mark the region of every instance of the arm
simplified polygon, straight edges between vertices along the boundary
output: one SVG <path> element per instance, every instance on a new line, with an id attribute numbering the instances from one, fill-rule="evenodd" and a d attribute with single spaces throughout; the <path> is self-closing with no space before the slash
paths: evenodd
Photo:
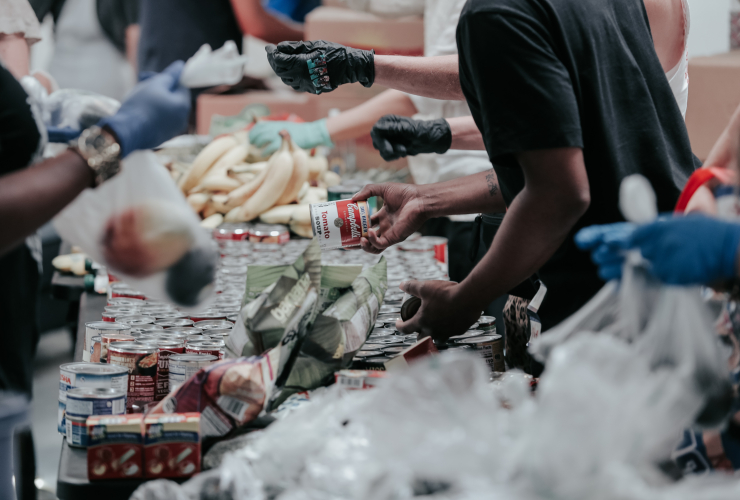
<path id="1" fill-rule="evenodd" d="M 470 116 L 466 117 L 447 118 L 451 130 L 452 140 L 450 149 L 457 150 L 485 150 L 485 146 L 482 135 L 473 118 Z"/>
<path id="2" fill-rule="evenodd" d="M 129 63 L 134 70 L 134 74 L 138 74 L 138 68 L 137 59 L 138 47 L 140 36 L 140 28 L 138 24 L 132 24 L 127 27 L 125 33 L 126 57 Z"/>
<path id="3" fill-rule="evenodd" d="M 299 40 L 303 39 L 304 34 L 301 26 L 296 23 L 280 19 L 272 15 L 264 8 L 259 0 L 231 0 L 232 8 L 243 33 L 250 35 L 270 43 L 278 43 L 287 40 Z"/>
<path id="4" fill-rule="evenodd" d="M 29 50 L 28 43 L 21 32 L 16 34 L 0 34 L 0 58 L 7 68 L 17 80 L 29 74 Z"/>
<path id="5" fill-rule="evenodd" d="M 410 98 L 405 93 L 394 90 L 388 90 L 376 96 L 362 104 L 333 117 L 327 119 L 326 126 L 332 141 L 338 141 L 356 138 L 369 133 L 376 122 L 383 116 L 387 114 L 394 114 L 404 116 L 412 116 L 418 112 Z"/>
<path id="6" fill-rule="evenodd" d="M 374 59 L 375 63 L 375 83 L 411 94 L 431 98 L 443 100 L 465 100 L 460 84 L 458 70 L 458 55 L 427 57 L 391 56 L 375 55 Z"/>
<path id="7" fill-rule="evenodd" d="M 0 254 L 4 253 L 35 231 L 60 211 L 93 182 L 93 173 L 81 156 L 70 150 L 60 155 L 19 171 L 0 177 L 0 219 L 5 221 L 3 231 L 0 231 Z"/>

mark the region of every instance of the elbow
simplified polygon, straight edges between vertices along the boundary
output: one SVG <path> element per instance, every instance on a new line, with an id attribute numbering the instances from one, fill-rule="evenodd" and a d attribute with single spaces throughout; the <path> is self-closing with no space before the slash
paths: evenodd
<path id="1" fill-rule="evenodd" d="M 567 197 L 567 201 L 562 204 L 565 217 L 575 224 L 580 218 L 584 216 L 590 206 L 591 201 L 590 190 L 587 188 L 583 189 L 577 189 Z"/>

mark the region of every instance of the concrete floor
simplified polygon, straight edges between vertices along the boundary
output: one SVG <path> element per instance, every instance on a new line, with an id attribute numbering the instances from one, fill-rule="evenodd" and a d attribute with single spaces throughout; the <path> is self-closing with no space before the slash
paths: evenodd
<path id="1" fill-rule="evenodd" d="M 42 334 L 38 348 L 35 363 L 35 368 L 33 388 L 34 392 L 31 413 L 31 421 L 35 445 L 37 465 L 37 486 L 51 492 L 55 492 L 62 437 L 57 431 L 57 409 L 59 385 L 59 365 L 65 363 L 73 361 L 71 336 L 65 328 Z M 38 500 L 46 500 L 56 496 L 41 493 Z"/>

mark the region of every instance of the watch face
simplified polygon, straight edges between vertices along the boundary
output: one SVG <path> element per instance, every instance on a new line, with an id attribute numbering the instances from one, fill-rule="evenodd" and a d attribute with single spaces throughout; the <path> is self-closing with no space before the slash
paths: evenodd
<path id="1" fill-rule="evenodd" d="M 105 136 L 101 134 L 92 134 L 88 139 L 88 145 L 92 148 L 99 151 L 105 148 L 107 140 Z"/>

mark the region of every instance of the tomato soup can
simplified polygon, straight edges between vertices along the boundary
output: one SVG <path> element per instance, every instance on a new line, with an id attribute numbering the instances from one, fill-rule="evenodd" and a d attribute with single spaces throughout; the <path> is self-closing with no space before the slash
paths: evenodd
<path id="1" fill-rule="evenodd" d="M 136 299 L 144 301 L 146 298 L 143 292 L 129 288 L 122 288 L 118 289 L 114 289 L 111 293 L 111 298 L 117 298 Z"/>
<path id="2" fill-rule="evenodd" d="M 155 401 L 160 401 L 169 394 L 169 364 L 172 355 L 185 353 L 185 339 L 176 339 L 165 338 L 140 340 L 138 342 L 152 345 L 156 345 L 159 351 L 157 382 Z"/>
<path id="3" fill-rule="evenodd" d="M 456 341 L 455 344 L 472 347 L 485 361 L 486 363 L 493 372 L 504 372 L 505 368 L 503 347 L 504 347 L 503 337 L 496 334 L 469 338 Z"/>
<path id="4" fill-rule="evenodd" d="M 60 365 L 60 372 L 58 415 L 57 421 L 59 433 L 66 434 L 66 425 L 65 421 L 67 394 L 70 389 L 79 388 L 97 388 L 116 389 L 124 392 L 128 385 L 128 370 L 122 367 L 88 362 L 77 362 Z"/>
<path id="5" fill-rule="evenodd" d="M 109 347 L 111 343 L 116 342 L 132 342 L 137 338 L 131 334 L 122 334 L 112 333 L 110 334 L 105 334 L 101 335 L 101 345 L 99 362 L 105 363 L 109 363 L 108 357 Z"/>
<path id="6" fill-rule="evenodd" d="M 170 357 L 169 362 L 169 389 L 171 393 L 173 391 L 202 368 L 214 363 L 219 360 L 218 356 L 207 354 L 202 354 L 189 353 L 185 354 L 175 354 Z"/>
<path id="7" fill-rule="evenodd" d="M 496 322 L 496 318 L 492 316 L 481 316 L 478 322 L 478 329 L 488 332 L 495 333 L 497 332 Z"/>
<path id="8" fill-rule="evenodd" d="M 134 406 L 143 406 L 155 400 L 158 368 L 158 347 L 154 345 L 147 345 L 136 342 L 115 342 L 110 345 L 108 354 L 109 364 L 125 367 L 129 373 L 127 393 L 127 411 L 131 412 Z"/>
<path id="9" fill-rule="evenodd" d="M 212 235 L 213 239 L 218 240 L 228 240 L 241 241 L 248 240 L 251 225 L 246 223 L 226 223 L 213 230 Z"/>
<path id="10" fill-rule="evenodd" d="M 347 248 L 360 246 L 361 238 L 367 236 L 370 226 L 371 211 L 367 202 L 363 201 L 354 202 L 350 200 L 342 200 L 309 205 L 314 237 L 318 238 L 320 247 L 324 249 Z"/>
<path id="11" fill-rule="evenodd" d="M 288 227 L 281 225 L 255 224 L 249 231 L 249 241 L 252 243 L 257 243 L 262 244 L 266 243 L 279 244 L 284 244 L 290 240 L 290 233 Z"/>
<path id="12" fill-rule="evenodd" d="M 210 320 L 206 321 L 201 321 L 193 324 L 194 328 L 199 328 L 205 332 L 212 329 L 229 329 L 233 328 L 233 323 L 226 320 Z"/>
<path id="13" fill-rule="evenodd" d="M 129 334 L 131 329 L 130 325 L 114 322 L 97 321 L 85 323 L 86 331 L 82 353 L 83 361 L 90 361 L 90 350 L 92 343 L 92 337 L 110 333 L 114 333 Z"/>
<path id="14" fill-rule="evenodd" d="M 208 340 L 189 342 L 186 345 L 185 353 L 202 354 L 208 354 L 217 356 L 219 360 L 223 360 L 225 353 L 225 341 L 220 340 L 208 339 Z"/>

